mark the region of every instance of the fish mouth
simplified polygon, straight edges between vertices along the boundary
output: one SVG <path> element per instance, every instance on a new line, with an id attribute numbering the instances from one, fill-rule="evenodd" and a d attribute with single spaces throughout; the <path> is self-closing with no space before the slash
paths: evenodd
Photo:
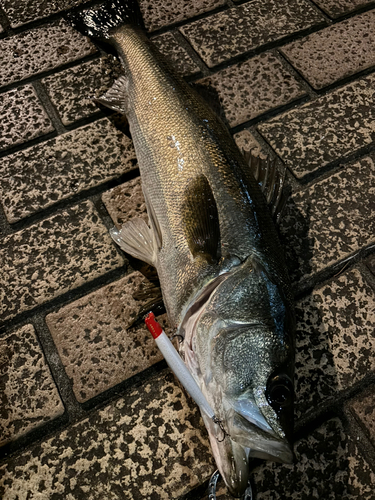
<path id="1" fill-rule="evenodd" d="M 251 423 L 235 411 L 231 418 L 226 422 L 228 433 L 224 439 L 217 426 L 206 415 L 201 413 L 207 429 L 214 457 L 221 475 L 231 495 L 235 497 L 241 497 L 244 493 L 248 485 L 250 473 L 250 468 L 249 463 L 251 459 L 256 458 L 282 463 L 292 463 L 294 458 L 293 452 L 291 447 L 287 440 L 278 437 L 274 431 L 267 431 L 254 423 Z"/>

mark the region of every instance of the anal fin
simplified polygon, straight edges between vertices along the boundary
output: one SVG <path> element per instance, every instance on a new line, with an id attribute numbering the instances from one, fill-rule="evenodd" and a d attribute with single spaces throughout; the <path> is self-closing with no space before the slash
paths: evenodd
<path id="1" fill-rule="evenodd" d="M 140 218 L 136 218 L 125 223 L 120 230 L 113 228 L 110 230 L 110 234 L 113 240 L 127 253 L 153 266 L 156 265 L 158 251 L 153 232 L 149 227 L 144 220 Z"/>

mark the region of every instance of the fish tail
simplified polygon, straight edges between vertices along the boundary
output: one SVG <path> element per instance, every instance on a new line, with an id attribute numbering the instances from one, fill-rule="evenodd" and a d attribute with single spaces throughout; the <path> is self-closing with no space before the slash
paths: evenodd
<path id="1" fill-rule="evenodd" d="M 83 9 L 76 9 L 69 12 L 66 16 L 67 21 L 77 30 L 86 36 L 101 41 L 109 40 L 111 37 L 111 32 L 115 29 L 123 25 L 130 25 L 137 26 L 144 28 L 141 12 L 137 0 L 108 0 L 97 8 Z"/>

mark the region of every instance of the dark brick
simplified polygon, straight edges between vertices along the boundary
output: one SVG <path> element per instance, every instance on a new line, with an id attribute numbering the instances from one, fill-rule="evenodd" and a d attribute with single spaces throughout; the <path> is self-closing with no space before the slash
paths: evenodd
<path id="1" fill-rule="evenodd" d="M 33 326 L 28 324 L 0 338 L 0 446 L 12 441 L 37 428 L 49 421 L 61 415 L 65 410 L 47 364 L 42 350 L 37 340 Z"/>
<path id="2" fill-rule="evenodd" d="M 0 321 L 4 321 L 21 313 L 27 311 L 112 270 L 122 266 L 123 260 L 117 252 L 105 226 L 101 223 L 91 202 L 85 202 L 80 205 L 64 210 L 53 216 L 3 239 L 0 243 L 0 257 L 2 264 L 2 273 L 0 279 L 1 290 Z"/>
<path id="3" fill-rule="evenodd" d="M 322 30 L 283 47 L 281 51 L 291 63 L 314 88 L 320 89 L 339 80 L 371 67 L 375 65 L 375 39 L 374 35 L 375 27 L 375 11 L 370 11 Z"/>
<path id="4" fill-rule="evenodd" d="M 373 143 L 375 136 L 374 126 L 375 114 L 373 103 L 375 99 L 375 75 L 370 75 L 304 105 L 280 115 L 258 126 L 258 129 L 285 163 L 299 179 L 330 163 Z"/>
<path id="5" fill-rule="evenodd" d="M 66 63 L 76 60 L 93 53 L 97 50 L 92 43 L 63 21 L 55 22 L 54 23 L 21 33 L 21 34 L 0 40 L 0 65 L 2 69 L 0 76 L 0 87 L 58 67 Z"/>
<path id="6" fill-rule="evenodd" d="M 212 67 L 233 57 L 254 49 L 267 43 L 281 39 L 285 36 L 313 26 L 325 23 L 324 17 L 320 14 L 307 3 L 301 0 L 287 0 L 283 2 L 272 0 L 265 1 L 261 0 L 254 0 L 245 4 L 211 16 L 185 26 L 179 29 L 208 66 Z"/>
<path id="7" fill-rule="evenodd" d="M 4 150 L 16 145 L 29 141 L 35 138 L 53 131 L 53 127 L 31 84 L 23 87 L 19 87 L 8 92 L 0 94 L 0 150 Z"/>
<path id="8" fill-rule="evenodd" d="M 268 111 L 288 103 L 304 95 L 305 91 L 292 75 L 286 71 L 282 65 L 272 53 L 266 53 L 239 64 L 234 65 L 200 81 L 202 83 L 211 85 L 218 92 L 225 115 L 229 125 L 233 127 L 252 119 Z"/>
<path id="9" fill-rule="evenodd" d="M 8 221 L 13 223 L 19 220 L 80 192 L 92 187 L 97 186 L 135 168 L 135 153 L 131 140 L 125 135 L 117 130 L 107 118 L 101 120 L 33 147 L 0 160 L 0 189 L 2 202 Z"/>

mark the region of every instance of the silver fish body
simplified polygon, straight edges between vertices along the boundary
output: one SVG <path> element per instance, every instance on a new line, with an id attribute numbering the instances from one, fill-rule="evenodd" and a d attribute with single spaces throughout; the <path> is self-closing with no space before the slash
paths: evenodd
<path id="1" fill-rule="evenodd" d="M 106 104 L 125 113 L 128 119 L 141 174 L 143 189 L 150 221 L 150 227 L 139 221 L 126 225 L 117 236 L 126 251 L 154 265 L 157 269 L 166 308 L 171 322 L 184 338 L 181 355 L 223 425 L 217 425 L 203 413 L 216 462 L 230 491 L 237 496 L 243 493 L 248 481 L 250 457 L 258 457 L 287 462 L 293 460 L 289 442 L 293 415 L 294 323 L 292 295 L 282 251 L 269 208 L 258 184 L 224 124 L 201 97 L 177 75 L 138 27 L 127 24 L 121 24 L 106 33 L 107 40 L 115 46 L 123 65 L 125 74 L 102 99 Z M 222 428 L 226 431 L 224 440 Z"/>

